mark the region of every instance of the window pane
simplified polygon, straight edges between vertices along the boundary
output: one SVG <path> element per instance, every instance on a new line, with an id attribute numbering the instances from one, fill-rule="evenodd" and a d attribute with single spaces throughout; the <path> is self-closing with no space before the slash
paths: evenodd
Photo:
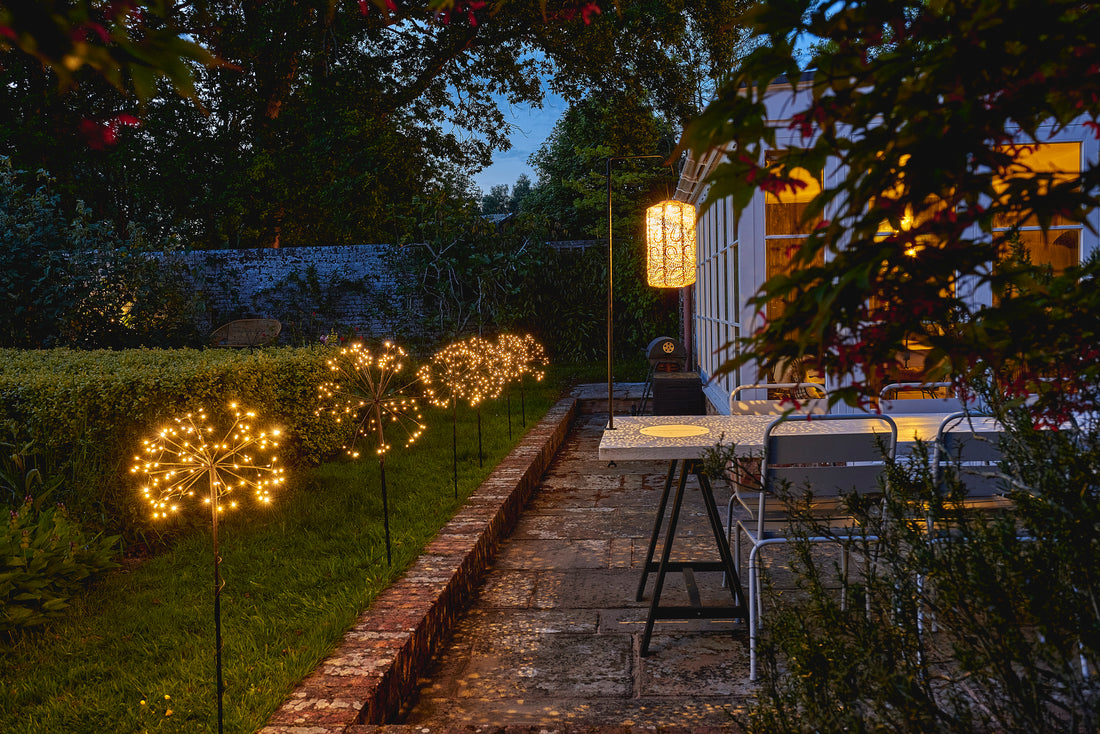
<path id="1" fill-rule="evenodd" d="M 1052 230 L 1045 233 L 1034 230 L 1023 231 L 1019 233 L 1021 242 L 1028 251 L 1034 264 L 1051 265 L 1055 273 L 1062 273 L 1066 268 L 1080 264 L 1079 249 L 1080 229 L 1071 230 Z"/>
<path id="2" fill-rule="evenodd" d="M 767 279 L 778 275 L 792 272 L 792 260 L 801 245 L 805 242 L 805 238 L 766 239 L 766 259 Z M 767 305 L 767 317 L 770 321 L 783 313 L 784 303 L 777 299 L 773 299 Z M 813 265 L 823 265 L 823 253 L 819 251 Z"/>
<path id="3" fill-rule="evenodd" d="M 766 235 L 789 235 L 806 234 L 812 231 L 821 220 L 820 215 L 811 221 L 803 223 L 802 218 L 808 203 L 821 192 L 821 181 L 804 168 L 795 168 L 790 172 L 790 177 L 805 184 L 799 191 L 786 191 L 780 194 L 765 193 Z M 769 163 L 774 159 L 775 153 L 768 153 L 765 158 Z"/>
<path id="4" fill-rule="evenodd" d="M 1015 162 L 1006 172 L 1006 176 L 993 179 L 993 188 L 998 193 L 1004 192 L 1010 179 L 1031 177 L 1037 175 L 1051 176 L 1050 183 L 1061 183 L 1075 180 L 1080 175 L 1080 143 L 1058 143 L 1015 147 L 1011 149 L 1004 149 L 1015 153 Z M 1023 218 L 1009 213 L 1000 213 L 995 216 L 994 226 L 998 228 L 1006 228 L 1017 224 L 1021 226 L 1038 226 L 1034 217 Z M 1052 226 L 1070 224 L 1062 216 L 1056 215 L 1052 221 Z M 1045 182 L 1039 189 L 1039 193 L 1043 194 L 1050 188 Z"/>

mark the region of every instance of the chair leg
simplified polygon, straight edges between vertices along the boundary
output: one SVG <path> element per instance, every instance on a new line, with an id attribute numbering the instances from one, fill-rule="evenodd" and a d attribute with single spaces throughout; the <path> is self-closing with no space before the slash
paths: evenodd
<path id="1" fill-rule="evenodd" d="M 757 681 L 757 649 L 759 617 L 761 611 L 756 607 L 759 601 L 757 563 L 757 552 L 760 547 L 754 544 L 748 558 L 748 609 L 749 617 L 748 621 L 749 635 L 750 667 L 749 681 Z"/>
<path id="2" fill-rule="evenodd" d="M 741 544 L 740 537 L 741 539 L 740 526 L 738 526 L 733 529 L 733 538 L 734 542 L 733 549 L 734 566 L 737 571 L 740 572 L 741 564 L 740 562 L 741 558 Z"/>
<path id="3" fill-rule="evenodd" d="M 847 610 L 846 604 L 848 571 L 848 552 L 845 546 L 841 543 L 841 610 Z"/>

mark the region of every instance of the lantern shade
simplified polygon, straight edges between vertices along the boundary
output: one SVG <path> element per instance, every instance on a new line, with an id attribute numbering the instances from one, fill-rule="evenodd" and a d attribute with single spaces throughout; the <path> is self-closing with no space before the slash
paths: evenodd
<path id="1" fill-rule="evenodd" d="M 647 279 L 650 286 L 665 288 L 678 288 L 693 284 L 696 278 L 696 221 L 695 206 L 686 203 L 668 200 L 655 205 L 646 210 L 647 256 Z"/>

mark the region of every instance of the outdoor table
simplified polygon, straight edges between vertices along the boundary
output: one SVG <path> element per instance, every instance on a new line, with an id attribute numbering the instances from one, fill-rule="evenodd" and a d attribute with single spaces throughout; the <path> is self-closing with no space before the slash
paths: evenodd
<path id="1" fill-rule="evenodd" d="M 743 592 L 709 481 L 698 460 L 721 439 L 724 444 L 735 444 L 738 456 L 760 456 L 764 447 L 764 436 L 767 426 L 778 418 L 774 415 L 692 415 L 688 416 L 652 416 L 616 417 L 614 429 L 605 430 L 599 448 L 600 460 L 670 460 L 670 466 L 655 518 L 636 598 L 642 601 L 649 573 L 656 572 L 653 594 L 642 639 L 641 654 L 646 656 L 655 621 L 659 619 L 744 619 L 748 616 Z M 672 561 L 670 557 L 689 473 L 696 475 L 720 561 Z M 922 413 L 918 414 L 890 414 L 898 428 L 897 455 L 910 451 L 916 442 L 933 440 L 942 421 L 948 414 Z M 696 571 L 724 571 L 732 599 L 729 606 L 700 606 L 693 576 Z M 882 430 L 882 423 L 871 420 L 820 422 L 811 421 L 790 423 L 789 431 L 810 435 L 821 431 L 853 435 Z M 692 606 L 661 606 L 660 599 L 667 571 L 682 571 L 688 586 Z M 655 563 L 653 559 L 678 464 L 680 475 L 666 529 L 660 561 Z M 976 417 L 971 420 L 975 431 L 995 431 L 1000 429 L 993 419 Z"/>

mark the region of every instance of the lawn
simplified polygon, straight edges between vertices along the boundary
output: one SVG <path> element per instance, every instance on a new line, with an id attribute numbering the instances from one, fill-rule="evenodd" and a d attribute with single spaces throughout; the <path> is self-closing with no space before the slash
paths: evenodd
<path id="1" fill-rule="evenodd" d="M 221 574 L 225 584 L 222 599 L 225 731 L 250 732 L 260 729 L 292 688 L 337 645 L 343 634 L 374 597 L 416 559 L 421 549 L 523 435 L 519 392 L 512 391 L 510 439 L 505 399 L 487 403 L 481 412 L 485 465 L 479 467 L 477 417 L 471 409 L 458 409 L 459 498 L 453 496 L 451 412 L 432 409 L 423 411 L 429 429 L 411 449 L 395 448 L 385 461 L 394 562 L 386 565 L 378 464 L 373 457 L 355 462 L 341 460 L 294 472 L 271 508 L 234 513 L 220 523 Z M 65 620 L 6 645 L 0 667 L 0 732 L 198 732 L 217 731 L 213 607 L 213 557 L 209 532 L 199 523 L 167 551 L 106 576 L 72 607 Z M 558 399 L 563 381 L 560 376 L 525 390 L 526 429 L 531 427 Z"/>

